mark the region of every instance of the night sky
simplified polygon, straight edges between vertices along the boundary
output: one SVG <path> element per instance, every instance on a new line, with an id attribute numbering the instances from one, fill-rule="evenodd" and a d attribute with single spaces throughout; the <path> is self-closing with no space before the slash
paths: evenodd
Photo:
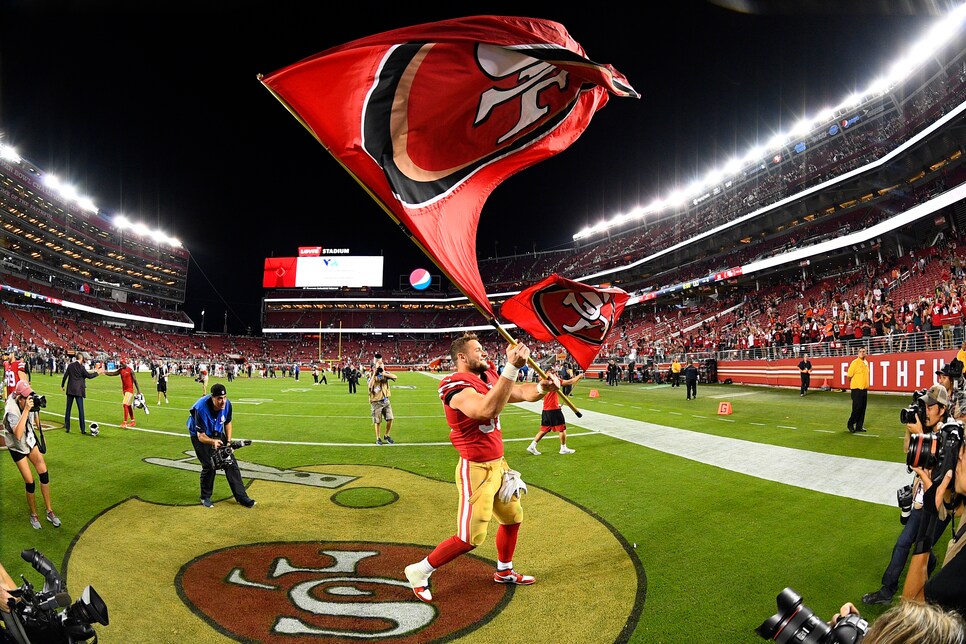
<path id="1" fill-rule="evenodd" d="M 204 307 L 208 330 L 220 330 L 227 309 L 229 332 L 258 331 L 263 257 L 295 255 L 299 246 L 350 248 L 353 254 L 386 256 L 385 286 L 394 287 L 415 267 L 437 270 L 351 178 L 258 81 L 256 74 L 271 72 L 330 47 L 393 28 L 480 13 L 529 16 L 560 21 L 594 61 L 613 64 L 643 96 L 640 100 L 612 98 L 577 142 L 561 154 L 515 175 L 495 190 L 482 211 L 477 249 L 478 258 L 566 247 L 578 229 L 668 194 L 774 133 L 870 84 L 938 19 L 916 2 L 743 1 L 640 3 L 629 13 L 621 3 L 598 2 L 567 9 L 560 3 L 336 3 L 242 0 L 238 2 L 34 2 L 10 0 L 0 3 L 0 133 L 20 154 L 89 195 L 102 210 L 119 213 L 180 238 L 192 254 L 185 309 L 197 323 Z M 751 13 L 732 11 L 726 4 L 739 4 Z"/>

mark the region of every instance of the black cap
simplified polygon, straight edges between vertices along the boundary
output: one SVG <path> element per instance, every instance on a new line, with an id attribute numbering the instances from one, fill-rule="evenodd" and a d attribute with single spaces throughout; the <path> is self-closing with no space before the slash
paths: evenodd
<path id="1" fill-rule="evenodd" d="M 212 396 L 226 396 L 227 394 L 226 389 L 224 385 L 220 383 L 217 383 L 212 386 L 210 391 Z"/>

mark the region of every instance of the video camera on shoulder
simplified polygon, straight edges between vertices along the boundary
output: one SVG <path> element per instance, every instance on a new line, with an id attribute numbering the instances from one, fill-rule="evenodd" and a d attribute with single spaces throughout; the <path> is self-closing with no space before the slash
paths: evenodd
<path id="1" fill-rule="evenodd" d="M 778 612 L 764 621 L 755 631 L 760 636 L 764 639 L 781 643 L 808 644 L 856 644 L 862 641 L 868 629 L 868 621 L 855 614 L 851 614 L 839 619 L 834 625 L 830 625 L 815 615 L 813 611 L 802 603 L 802 597 L 790 587 L 786 587 L 777 597 Z"/>
<path id="2" fill-rule="evenodd" d="M 964 440 L 964 430 L 963 425 L 960 421 L 950 420 L 943 425 L 938 432 L 911 434 L 909 446 L 906 457 L 906 465 L 910 469 L 917 467 L 932 471 L 931 479 L 934 484 L 941 482 L 947 472 L 955 470 L 960 450 Z"/>

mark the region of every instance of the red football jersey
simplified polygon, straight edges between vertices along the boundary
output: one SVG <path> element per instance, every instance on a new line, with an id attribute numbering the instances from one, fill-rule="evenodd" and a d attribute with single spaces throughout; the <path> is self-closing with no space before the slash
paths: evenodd
<path id="1" fill-rule="evenodd" d="M 125 365 L 126 366 L 121 367 L 119 375 L 122 383 L 122 392 L 134 392 L 133 375 L 133 371 L 130 367 Z"/>
<path id="2" fill-rule="evenodd" d="M 443 402 L 447 422 L 451 429 L 450 440 L 463 459 L 476 462 L 485 462 L 502 458 L 504 454 L 502 435 L 498 416 L 487 422 L 478 421 L 449 406 L 446 402 L 449 396 L 466 388 L 471 388 L 483 395 L 487 394 L 498 377 L 495 369 L 491 369 L 484 374 L 485 380 L 475 374 L 459 372 L 448 375 L 442 380 L 438 390 L 440 398 Z"/>
<path id="3" fill-rule="evenodd" d="M 14 360 L 12 361 L 4 361 L 4 384 L 6 388 L 5 394 L 8 396 L 12 393 L 18 381 L 21 379 L 19 375 L 22 370 L 22 366 L 20 360 Z"/>

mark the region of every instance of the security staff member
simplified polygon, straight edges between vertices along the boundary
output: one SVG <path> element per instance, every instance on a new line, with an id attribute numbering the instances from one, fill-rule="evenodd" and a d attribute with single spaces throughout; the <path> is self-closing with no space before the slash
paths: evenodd
<path id="1" fill-rule="evenodd" d="M 858 356 L 851 362 L 846 375 L 850 380 L 850 392 L 852 403 L 851 414 L 847 422 L 848 431 L 852 433 L 865 432 L 864 421 L 867 404 L 867 392 L 870 381 L 870 371 L 866 356 L 867 350 L 863 347 L 858 350 Z"/>

